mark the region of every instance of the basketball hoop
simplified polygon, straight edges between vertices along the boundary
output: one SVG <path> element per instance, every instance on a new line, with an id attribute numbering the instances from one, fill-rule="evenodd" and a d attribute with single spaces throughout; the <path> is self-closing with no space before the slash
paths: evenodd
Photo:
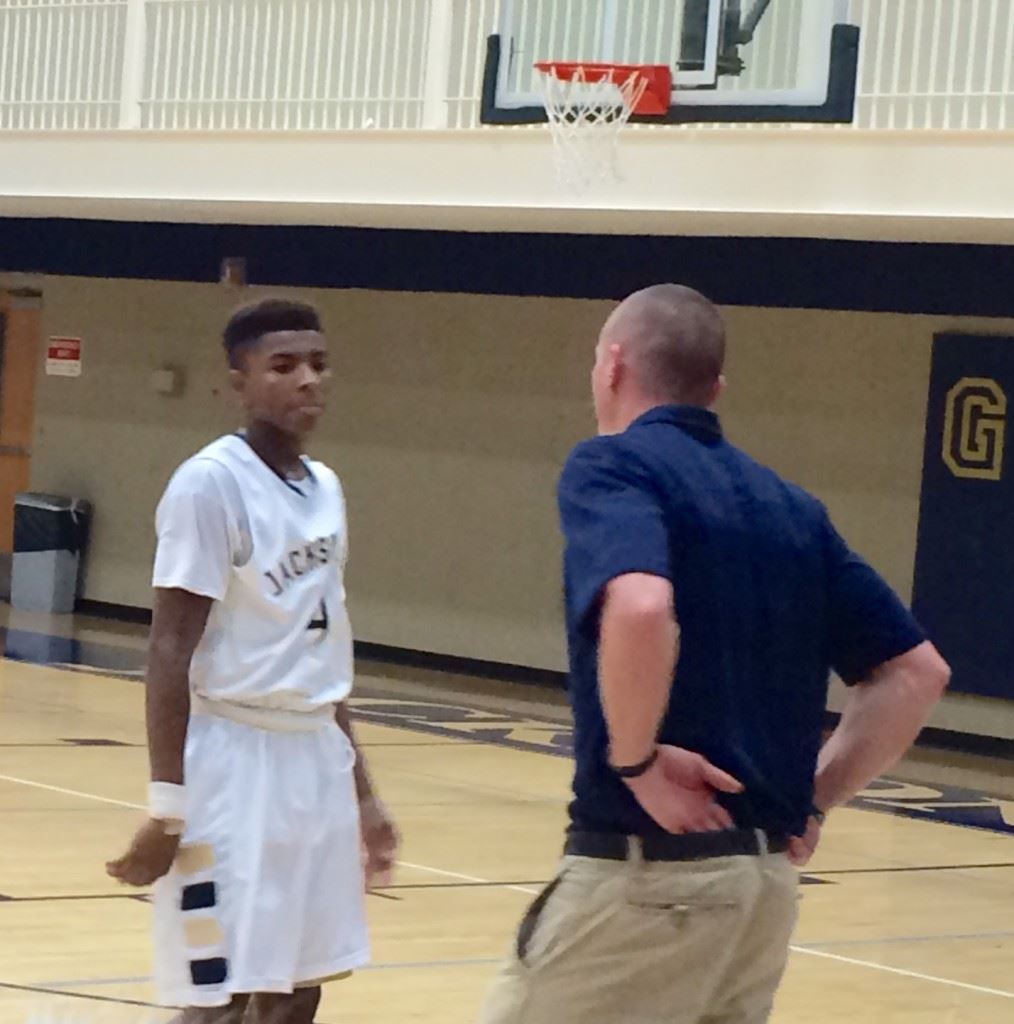
<path id="1" fill-rule="evenodd" d="M 635 65 L 559 62 L 547 61 L 534 64 L 542 76 L 544 100 L 554 144 L 554 158 L 559 179 L 576 191 L 583 191 L 595 183 L 618 180 L 617 155 L 619 134 L 632 115 L 661 116 L 669 110 L 672 87 L 672 71 L 667 65 Z"/>

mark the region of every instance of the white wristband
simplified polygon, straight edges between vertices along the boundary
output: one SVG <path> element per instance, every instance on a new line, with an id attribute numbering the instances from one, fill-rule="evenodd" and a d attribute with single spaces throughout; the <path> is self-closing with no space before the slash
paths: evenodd
<path id="1" fill-rule="evenodd" d="M 186 821 L 186 789 L 183 785 L 161 782 L 150 782 L 148 789 L 148 809 L 151 818 L 161 820 Z"/>

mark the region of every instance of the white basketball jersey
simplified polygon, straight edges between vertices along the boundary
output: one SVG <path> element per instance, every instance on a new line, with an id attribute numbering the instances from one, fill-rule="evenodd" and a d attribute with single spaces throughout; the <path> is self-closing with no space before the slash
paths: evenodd
<path id="1" fill-rule="evenodd" d="M 288 483 L 267 466 L 240 435 L 221 437 L 183 464 L 171 480 L 155 514 L 158 537 L 153 586 L 182 589 L 214 598 L 206 628 L 190 666 L 191 690 L 200 697 L 258 707 L 311 712 L 346 699 L 352 687 L 353 653 L 343 579 L 347 540 L 344 498 L 336 475 L 324 465 L 307 460 L 308 477 Z"/>

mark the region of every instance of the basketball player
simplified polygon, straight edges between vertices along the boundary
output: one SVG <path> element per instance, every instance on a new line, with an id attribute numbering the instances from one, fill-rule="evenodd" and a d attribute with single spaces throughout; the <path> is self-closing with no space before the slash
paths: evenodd
<path id="1" fill-rule="evenodd" d="M 136 887 L 155 883 L 155 974 L 161 1002 L 184 1007 L 183 1024 L 233 1024 L 245 1017 L 261 1024 L 310 1024 L 320 999 L 322 981 L 347 973 L 367 960 L 361 843 L 365 846 L 367 878 L 390 871 L 397 845 L 394 825 L 377 797 L 351 728 L 347 704 L 353 677 L 352 642 L 342 578 L 347 549 L 345 504 L 339 481 L 330 469 L 301 455 L 304 440 L 324 412 L 324 390 L 330 374 L 326 344 L 316 310 L 298 302 L 268 298 L 237 310 L 223 331 L 231 381 L 246 410 L 246 430 L 214 441 L 176 470 L 158 507 L 153 612 L 147 687 L 147 718 L 151 774 L 149 816 L 124 856 L 108 865 L 110 875 Z"/>

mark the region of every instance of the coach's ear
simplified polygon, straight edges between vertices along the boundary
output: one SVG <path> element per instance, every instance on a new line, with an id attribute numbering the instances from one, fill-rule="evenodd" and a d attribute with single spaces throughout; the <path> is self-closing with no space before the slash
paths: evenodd
<path id="1" fill-rule="evenodd" d="M 613 343 L 607 347 L 605 355 L 605 364 L 607 385 L 610 391 L 615 394 L 619 389 L 622 381 L 624 381 L 629 370 L 629 366 L 621 345 Z"/>

